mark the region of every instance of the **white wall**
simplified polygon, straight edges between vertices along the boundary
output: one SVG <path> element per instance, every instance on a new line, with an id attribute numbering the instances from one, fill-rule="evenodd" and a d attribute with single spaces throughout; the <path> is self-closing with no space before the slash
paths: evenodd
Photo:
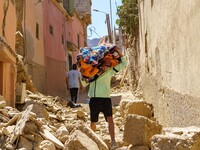
<path id="1" fill-rule="evenodd" d="M 152 0 L 150 1 L 140 0 L 140 46 L 141 56 L 140 60 L 141 66 L 141 84 L 143 88 L 145 100 L 153 103 L 155 108 L 155 114 L 159 121 L 166 126 L 177 126 L 200 125 L 200 99 L 197 97 L 200 97 L 200 45 L 200 1 L 198 0 L 175 0 L 168 0 L 158 1 Z"/>

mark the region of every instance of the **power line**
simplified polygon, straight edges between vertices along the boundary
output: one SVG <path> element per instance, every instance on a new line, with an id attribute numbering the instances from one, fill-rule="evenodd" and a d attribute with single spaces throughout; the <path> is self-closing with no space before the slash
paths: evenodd
<path id="1" fill-rule="evenodd" d="M 90 31 L 91 35 L 87 37 L 91 37 L 93 32 L 100 38 L 102 37 L 95 31 L 96 29 L 96 28 L 92 26 L 93 27 L 88 28 Z"/>

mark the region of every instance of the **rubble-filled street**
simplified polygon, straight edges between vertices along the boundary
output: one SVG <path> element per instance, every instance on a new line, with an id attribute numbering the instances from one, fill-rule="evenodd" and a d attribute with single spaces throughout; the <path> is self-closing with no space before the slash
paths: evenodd
<path id="1" fill-rule="evenodd" d="M 47 0 L 0 0 L 0 150 L 200 150 L 200 69 L 198 69 L 200 65 L 200 36 L 199 32 L 200 26 L 200 0 L 187 0 L 183 1 L 165 0 Z"/>
<path id="2" fill-rule="evenodd" d="M 97 127 L 97 131 L 93 132 L 89 126 L 90 122 L 89 115 L 89 104 L 79 103 L 76 108 L 72 108 L 69 101 L 57 97 L 47 96 L 40 94 L 34 94 L 27 90 L 27 95 L 25 99 L 25 103 L 23 106 L 19 106 L 22 110 L 20 111 L 13 107 L 6 106 L 4 99 L 1 97 L 0 106 L 0 148 L 3 150 L 16 150 L 14 149 L 23 150 L 60 150 L 108 150 L 110 146 L 110 138 L 108 132 L 108 125 L 105 121 L 104 117 L 101 113 Z M 117 150 L 141 150 L 155 149 L 166 147 L 165 149 L 170 149 L 171 146 L 175 146 L 178 149 L 183 149 L 198 148 L 200 141 L 199 142 L 200 129 L 196 127 L 184 128 L 164 128 L 162 131 L 162 127 L 153 116 L 153 106 L 141 100 L 137 100 L 128 92 L 123 92 L 121 99 L 120 105 L 113 107 L 115 127 L 116 139 L 118 146 Z M 111 95 L 120 95 L 115 93 L 114 93 Z"/>

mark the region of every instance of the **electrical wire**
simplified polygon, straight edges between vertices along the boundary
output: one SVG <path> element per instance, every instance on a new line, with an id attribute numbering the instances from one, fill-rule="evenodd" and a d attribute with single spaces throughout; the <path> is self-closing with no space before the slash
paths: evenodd
<path id="1" fill-rule="evenodd" d="M 93 32 L 100 38 L 102 37 L 94 30 L 96 30 L 95 27 L 91 26 L 93 27 L 88 28 L 90 31 L 91 35 L 87 37 L 91 37 Z"/>

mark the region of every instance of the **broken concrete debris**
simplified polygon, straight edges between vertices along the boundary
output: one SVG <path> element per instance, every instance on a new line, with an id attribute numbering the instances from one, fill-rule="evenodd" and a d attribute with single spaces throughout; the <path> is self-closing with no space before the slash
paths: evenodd
<path id="1" fill-rule="evenodd" d="M 3 98 L 0 99 L 0 149 L 11 150 L 19 149 L 20 150 L 38 150 L 42 149 L 55 150 L 108 150 L 110 147 L 110 137 L 108 131 L 108 124 L 104 121 L 104 116 L 100 114 L 96 132 L 90 129 L 89 125 L 90 123 L 88 104 L 79 104 L 81 107 L 71 107 L 68 101 L 57 97 L 47 96 L 40 93 L 35 94 L 29 91 L 27 91 L 24 105 L 21 111 L 11 107 L 7 106 Z M 145 102 L 136 100 L 126 101 L 122 100 L 119 106 L 114 107 L 113 111 L 114 115 L 113 115 L 115 126 L 116 139 L 118 146 L 117 150 L 137 150 L 162 149 L 163 147 L 175 149 L 180 148 L 183 150 L 194 149 L 198 149 L 200 146 L 200 128 L 196 127 L 180 128 L 163 128 L 153 117 L 153 107 Z"/>

